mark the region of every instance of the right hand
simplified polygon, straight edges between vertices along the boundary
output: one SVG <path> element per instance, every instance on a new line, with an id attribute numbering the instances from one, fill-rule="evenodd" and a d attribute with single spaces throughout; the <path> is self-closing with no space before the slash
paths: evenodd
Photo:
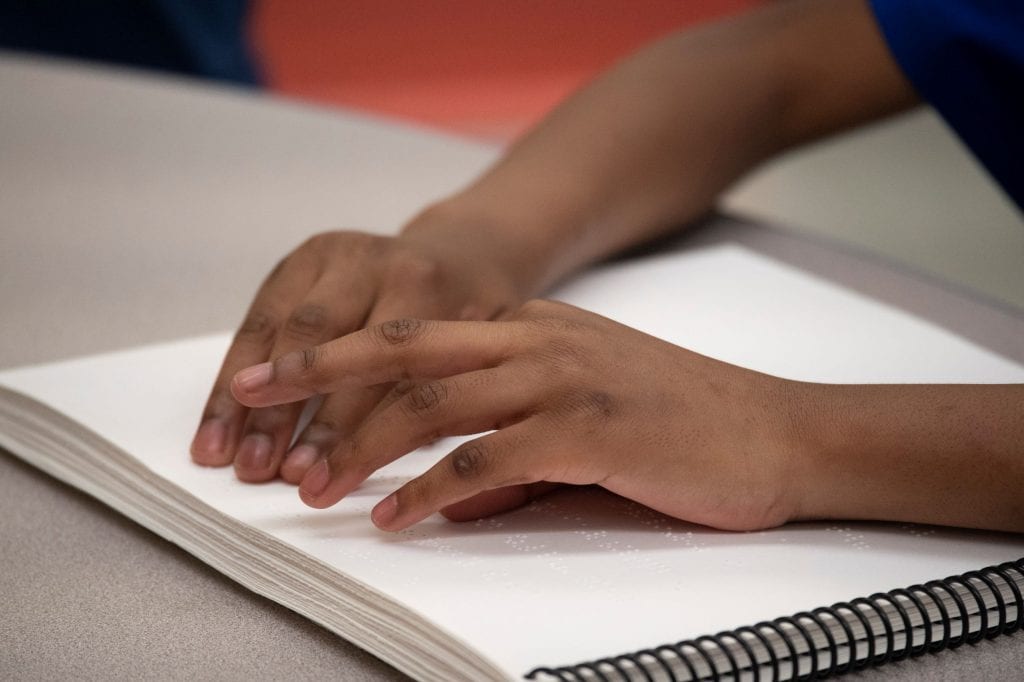
<path id="1" fill-rule="evenodd" d="M 529 294 L 518 279 L 517 264 L 508 262 L 508 244 L 498 244 L 495 235 L 482 228 L 469 231 L 447 230 L 409 230 L 394 238 L 349 231 L 328 232 L 312 237 L 281 261 L 262 284 L 226 355 L 207 402 L 191 450 L 193 461 L 204 466 L 225 466 L 233 463 L 237 477 L 244 482 L 264 482 L 279 476 L 296 485 L 312 465 L 325 456 L 353 430 L 387 392 L 390 386 L 371 387 L 328 395 L 310 423 L 296 438 L 294 447 L 288 448 L 301 411 L 301 404 L 249 409 L 234 400 L 228 386 L 237 370 L 328 341 L 370 325 L 407 317 L 444 320 L 492 320 L 517 308 Z"/>

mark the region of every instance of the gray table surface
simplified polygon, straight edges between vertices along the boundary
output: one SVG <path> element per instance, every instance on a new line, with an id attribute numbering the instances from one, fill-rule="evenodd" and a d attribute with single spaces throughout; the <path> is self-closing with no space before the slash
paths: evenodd
<path id="1" fill-rule="evenodd" d="M 459 186 L 492 160 L 497 150 L 449 137 L 189 83 L 0 55 L 0 315 L 0 368 L 228 328 L 239 316 L 261 276 L 279 256 L 310 233 L 338 225 L 392 232 L 422 204 Z M 299 616 L 240 587 L 179 549 L 85 496 L 0 451 L 0 678 L 19 679 L 231 679 L 324 678 L 375 680 L 402 678 L 400 673 Z M 1024 315 L 863 254 L 790 232 L 722 218 L 684 238 L 686 242 L 737 241 L 939 323 L 1006 356 L 1024 362 Z M 1024 636 L 1002 638 L 852 676 L 900 680 L 1024 679 Z"/>

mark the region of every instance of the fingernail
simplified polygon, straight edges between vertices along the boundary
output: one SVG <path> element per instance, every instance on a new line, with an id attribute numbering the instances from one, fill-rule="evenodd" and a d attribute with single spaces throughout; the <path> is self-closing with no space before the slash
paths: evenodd
<path id="1" fill-rule="evenodd" d="M 318 456 L 318 451 L 312 445 L 306 444 L 299 444 L 290 451 L 286 458 L 285 463 L 288 467 L 302 471 L 304 474 L 314 463 Z"/>
<path id="2" fill-rule="evenodd" d="M 244 468 L 258 470 L 266 469 L 270 464 L 273 447 L 273 441 L 268 435 L 260 433 L 250 433 L 243 440 L 239 448 L 237 456 L 238 465 Z"/>
<path id="3" fill-rule="evenodd" d="M 192 453 L 199 455 L 218 455 L 223 453 L 227 436 L 227 428 L 225 423 L 219 419 L 212 418 L 203 422 L 197 432 L 191 446 Z"/>
<path id="4" fill-rule="evenodd" d="M 235 384 L 244 391 L 251 391 L 256 390 L 270 383 L 272 375 L 272 364 L 268 362 L 246 368 L 236 373 L 234 380 Z"/>
<path id="5" fill-rule="evenodd" d="M 330 473 L 326 460 L 321 459 L 321 461 L 313 466 L 307 473 L 300 484 L 300 493 L 306 496 L 314 498 L 317 497 L 324 492 L 330 480 Z"/>
<path id="6" fill-rule="evenodd" d="M 371 512 L 371 519 L 376 526 L 382 529 L 392 523 L 397 515 L 398 507 L 397 496 L 393 493 L 376 505 Z"/>

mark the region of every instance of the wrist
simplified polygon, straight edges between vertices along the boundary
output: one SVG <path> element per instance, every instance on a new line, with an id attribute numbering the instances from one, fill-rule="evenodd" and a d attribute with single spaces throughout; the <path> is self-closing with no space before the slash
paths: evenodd
<path id="1" fill-rule="evenodd" d="M 942 414 L 941 401 L 935 403 L 929 395 L 933 391 L 928 386 L 871 384 L 818 384 L 804 383 L 796 462 L 800 470 L 797 519 L 844 519 L 906 521 L 944 523 L 943 499 L 949 497 L 943 491 L 951 482 L 944 479 L 944 472 L 963 457 L 952 432 L 943 434 L 956 419 Z"/>
<path id="2" fill-rule="evenodd" d="M 511 211 L 506 212 L 483 205 L 470 196 L 456 195 L 428 206 L 413 218 L 401 231 L 401 239 L 425 244 L 439 245 L 475 263 L 485 263 L 507 280 L 522 301 L 538 296 L 564 274 L 556 265 L 559 249 L 553 230 L 546 230 L 539 220 L 529 221 L 515 218 Z"/>
<path id="3" fill-rule="evenodd" d="M 783 413 L 784 451 L 786 479 L 784 494 L 789 521 L 835 518 L 842 513 L 840 495 L 842 473 L 829 466 L 830 460 L 828 454 L 835 446 L 835 427 L 832 416 L 830 392 L 835 386 L 817 383 L 785 380 L 786 389 Z"/>
<path id="4" fill-rule="evenodd" d="M 1024 424 L 1020 411 L 1024 387 L 1004 384 L 840 385 L 806 384 L 804 408 L 798 433 L 801 437 L 796 460 L 800 484 L 796 519 L 834 518 L 897 521 L 1021 531 L 1024 526 L 1024 513 L 1020 504 L 1020 483 L 1024 478 L 1024 459 L 1020 445 L 1024 440 Z"/>

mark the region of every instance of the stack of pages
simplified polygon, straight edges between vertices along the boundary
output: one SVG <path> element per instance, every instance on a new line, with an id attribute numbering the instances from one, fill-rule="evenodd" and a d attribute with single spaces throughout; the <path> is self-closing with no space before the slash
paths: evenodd
<path id="1" fill-rule="evenodd" d="M 879 523 L 800 523 L 757 533 L 720 532 L 672 519 L 597 489 L 565 489 L 512 513 L 460 525 L 435 517 L 396 535 L 376 531 L 367 517 L 373 504 L 450 450 L 456 442 L 444 441 L 394 462 L 334 508 L 320 511 L 302 506 L 294 487 L 285 484 L 241 485 L 229 469 L 204 469 L 189 463 L 188 444 L 230 336 L 222 334 L 0 372 L 0 445 L 39 468 L 87 492 L 249 588 L 312 619 L 419 679 L 499 680 L 644 650 L 645 654 L 561 673 L 639 679 L 709 677 L 735 666 L 733 679 L 782 678 L 879 658 L 887 647 L 901 650 L 973 633 L 989 634 L 1001 621 L 1004 630 L 1020 619 L 1021 565 L 947 583 L 942 594 L 915 593 L 920 609 L 905 597 L 834 613 L 736 635 L 735 628 L 1005 562 L 1024 555 L 1018 535 Z M 788 378 L 829 382 L 1024 382 L 1024 367 L 913 317 L 732 244 L 657 255 L 603 266 L 563 286 L 554 296 L 707 355 Z M 668 649 L 658 647 L 728 630 L 735 636 Z"/>

